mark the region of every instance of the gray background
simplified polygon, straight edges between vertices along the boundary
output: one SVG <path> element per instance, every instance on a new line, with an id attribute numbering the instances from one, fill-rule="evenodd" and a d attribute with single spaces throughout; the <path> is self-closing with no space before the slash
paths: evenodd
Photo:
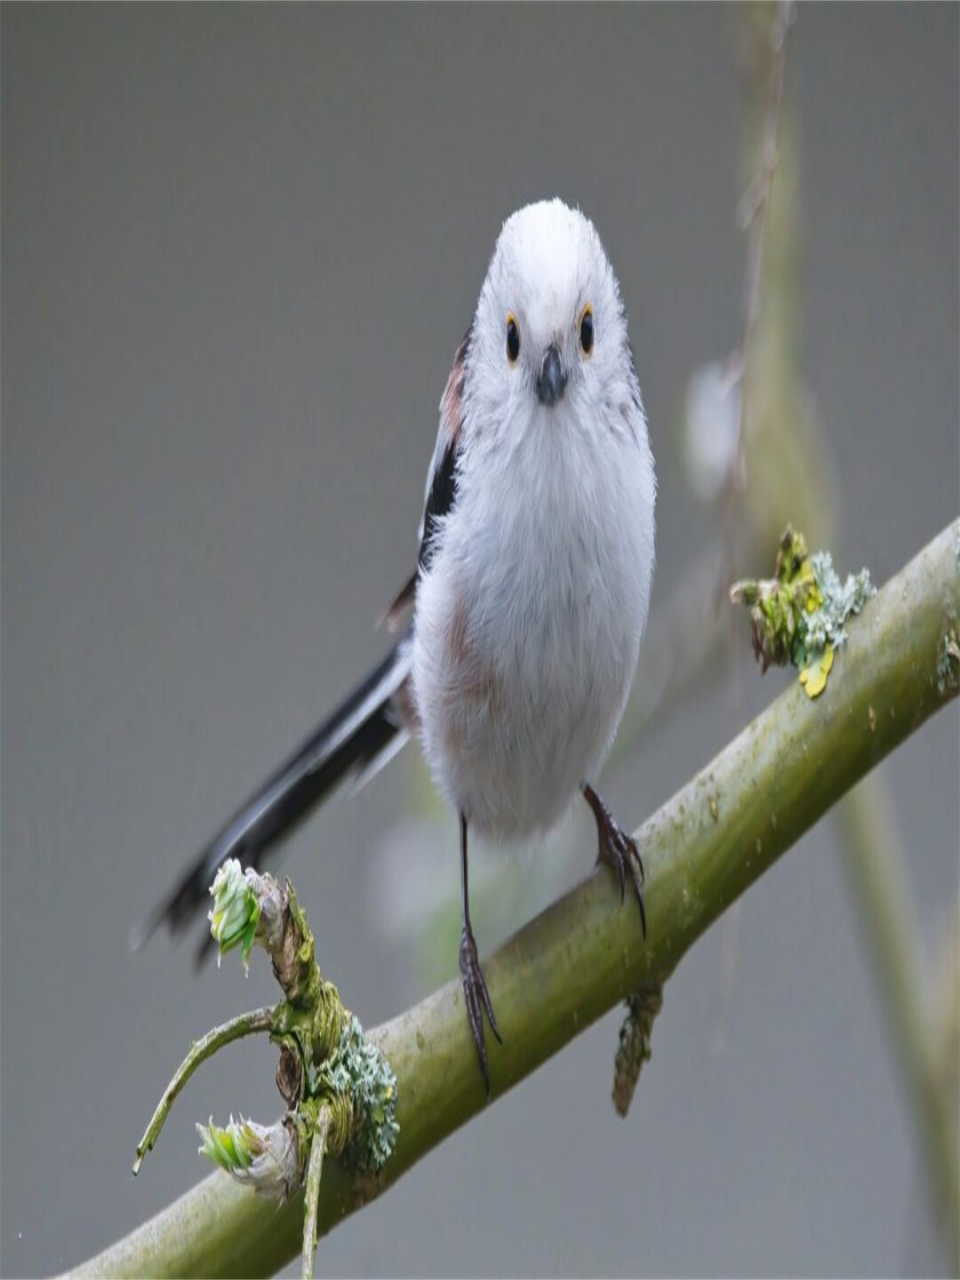
<path id="1" fill-rule="evenodd" d="M 440 391 L 503 217 L 529 199 L 560 192 L 594 217 L 623 284 L 661 479 L 656 611 L 706 526 L 684 487 L 672 430 L 690 371 L 738 342 L 743 245 L 731 219 L 742 175 L 736 10 L 717 7 L 572 9 L 4 8 L 2 14 L 2 1268 L 6 1274 L 51 1271 L 102 1247 L 202 1176 L 192 1121 L 241 1109 L 267 1120 L 278 1112 L 269 1048 L 236 1046 L 192 1083 L 137 1183 L 128 1170 L 146 1115 L 192 1034 L 273 995 L 261 963 L 245 983 L 236 963 L 193 977 L 188 952 L 163 938 L 131 958 L 126 929 L 168 887 L 187 855 L 383 650 L 371 623 L 409 570 Z M 627 1124 L 614 1118 L 608 1095 L 619 1015 L 611 1015 L 321 1245 L 321 1273 L 883 1272 L 939 1269 L 909 1112 L 830 823 L 823 823 L 748 895 L 733 926 L 716 926 L 671 982 L 649 1065 Z M 790 52 L 787 90 L 801 127 L 805 371 L 831 435 L 846 506 L 845 568 L 867 562 L 881 582 L 958 512 L 958 8 L 803 8 Z M 317 931 L 322 961 L 367 1025 L 387 1018 L 425 994 L 411 947 L 392 941 L 378 917 L 367 858 L 422 776 L 410 751 L 354 803 L 343 797 L 298 834 L 285 859 Z M 907 837 L 925 942 L 932 946 L 957 894 L 957 715 L 929 725 L 883 770 Z M 746 670 L 685 704 L 606 788 L 615 809 L 634 823 L 685 780 L 785 682 Z M 449 819 L 447 876 L 456 891 L 456 825 Z M 481 911 L 474 924 L 486 949 L 499 927 Z M 537 856 L 524 872 L 538 894 Z"/>

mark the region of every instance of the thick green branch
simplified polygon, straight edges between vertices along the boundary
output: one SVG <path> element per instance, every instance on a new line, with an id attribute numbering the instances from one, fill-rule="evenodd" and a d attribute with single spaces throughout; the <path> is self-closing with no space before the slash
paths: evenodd
<path id="1" fill-rule="evenodd" d="M 618 889 L 605 871 L 596 872 L 513 937 L 484 964 L 505 1042 L 490 1058 L 494 1097 L 512 1087 L 630 993 L 666 981 L 687 950 L 721 913 L 868 771 L 958 693 L 958 680 L 938 681 L 937 665 L 944 635 L 960 616 L 960 573 L 956 550 L 960 521 L 942 533 L 867 605 L 820 698 L 810 701 L 797 681 L 637 832 L 647 872 L 648 941 L 644 945 L 636 913 L 621 909 Z M 397 1071 L 400 1132 L 395 1153 L 378 1176 L 351 1174 L 333 1160 L 325 1167 L 318 1225 L 320 1235 L 375 1196 L 484 1106 L 485 1098 L 458 983 L 451 983 L 373 1034 Z M 247 1275 L 272 1273 L 299 1252 L 302 1239 L 302 1197 L 278 1211 L 216 1173 L 141 1228 L 82 1268 L 80 1273 L 110 1275 Z"/>

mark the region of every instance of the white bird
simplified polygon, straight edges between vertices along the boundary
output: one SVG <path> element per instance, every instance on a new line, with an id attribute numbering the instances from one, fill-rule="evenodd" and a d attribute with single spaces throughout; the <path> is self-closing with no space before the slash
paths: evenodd
<path id="1" fill-rule="evenodd" d="M 398 640 L 384 661 L 220 831 L 149 923 L 182 927 L 204 899 L 215 871 L 228 856 L 255 864 L 348 774 L 372 775 L 413 735 L 418 736 L 437 786 L 460 816 L 463 925 L 460 964 L 468 1016 L 489 1093 L 483 1012 L 500 1040 L 479 961 L 468 909 L 467 829 L 510 841 L 553 827 L 581 791 L 597 818 L 599 857 L 614 866 L 623 892 L 629 870 L 646 931 L 640 855 L 632 838 L 620 829 L 593 787 L 629 698 L 647 613 L 654 565 L 655 468 L 619 286 L 596 231 L 587 217 L 557 199 L 529 205 L 507 219 L 499 236 L 470 326 L 457 351 L 440 404 L 439 432 L 428 472 L 417 569 L 387 613 Z"/>

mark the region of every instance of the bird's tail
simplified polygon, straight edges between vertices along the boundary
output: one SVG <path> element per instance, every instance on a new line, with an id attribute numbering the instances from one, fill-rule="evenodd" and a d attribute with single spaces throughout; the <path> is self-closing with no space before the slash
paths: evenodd
<path id="1" fill-rule="evenodd" d="M 139 947 L 165 922 L 175 934 L 185 929 L 207 897 L 210 885 L 218 868 L 229 858 L 237 858 L 246 866 L 259 867 L 274 845 L 286 836 L 348 776 L 357 776 L 359 786 L 404 745 L 410 735 L 400 714 L 398 698 L 411 670 L 410 636 L 408 632 L 360 686 L 315 730 L 206 845 L 166 899 L 131 936 L 132 945 Z"/>

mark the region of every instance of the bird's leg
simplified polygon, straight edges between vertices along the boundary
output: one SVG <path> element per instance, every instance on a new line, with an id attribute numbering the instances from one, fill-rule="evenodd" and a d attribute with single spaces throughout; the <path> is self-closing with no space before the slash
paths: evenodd
<path id="1" fill-rule="evenodd" d="M 622 902 L 625 892 L 626 870 L 629 869 L 640 910 L 643 934 L 646 938 L 646 917 L 642 888 L 644 877 L 643 865 L 636 841 L 620 828 L 603 801 L 590 785 L 585 783 L 581 789 L 595 816 L 599 838 L 598 861 L 606 862 L 613 867 L 619 877 Z"/>
<path id="2" fill-rule="evenodd" d="M 468 899 L 467 820 L 461 813 L 462 934 L 459 961 L 468 1019 L 478 1052 L 488 1098 L 490 1089 L 483 1023 L 484 1009 L 491 1028 L 498 1042 L 502 1044 L 502 1039 L 498 1030 L 492 1006 L 478 957 L 477 948 L 470 921 Z"/>

